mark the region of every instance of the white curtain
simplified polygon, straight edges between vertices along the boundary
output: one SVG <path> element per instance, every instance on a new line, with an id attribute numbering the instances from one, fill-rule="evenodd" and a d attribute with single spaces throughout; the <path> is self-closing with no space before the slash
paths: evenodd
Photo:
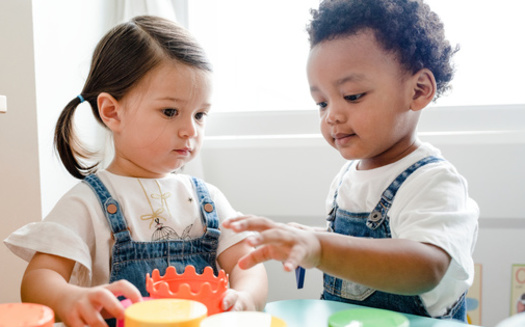
<path id="1" fill-rule="evenodd" d="M 115 18 L 117 24 L 129 20 L 134 17 L 140 15 L 152 15 L 162 17 L 179 23 L 186 27 L 187 16 L 186 12 L 187 4 L 187 0 L 115 0 Z"/>

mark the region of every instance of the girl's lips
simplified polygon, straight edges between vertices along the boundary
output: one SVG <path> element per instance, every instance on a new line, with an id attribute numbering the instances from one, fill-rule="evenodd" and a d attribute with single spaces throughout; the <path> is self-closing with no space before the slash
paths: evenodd
<path id="1" fill-rule="evenodd" d="M 189 156 L 190 155 L 192 150 L 189 148 L 184 148 L 182 149 L 175 149 L 174 151 L 181 155 L 185 156 Z"/>

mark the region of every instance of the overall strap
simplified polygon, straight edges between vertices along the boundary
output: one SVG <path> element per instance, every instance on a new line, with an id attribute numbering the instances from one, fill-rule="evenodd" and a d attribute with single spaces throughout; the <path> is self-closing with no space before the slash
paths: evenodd
<path id="1" fill-rule="evenodd" d="M 336 201 L 338 195 L 339 189 L 343 181 L 344 177 L 352 165 L 353 161 L 350 161 L 347 165 L 344 171 L 341 175 L 338 186 L 336 188 L 334 194 L 333 202 L 333 206 L 331 207 L 335 208 L 337 206 Z"/>
<path id="2" fill-rule="evenodd" d="M 195 187 L 202 213 L 203 225 L 207 227 L 207 229 L 219 229 L 219 221 L 216 210 L 214 202 L 212 200 L 204 181 L 195 177 L 192 177 L 192 180 L 195 186 Z"/>
<path id="3" fill-rule="evenodd" d="M 104 213 L 109 224 L 116 243 L 120 243 L 128 241 L 131 241 L 131 236 L 128 227 L 124 218 L 119 204 L 111 195 L 98 176 L 91 174 L 82 181 L 88 184 L 97 196 L 102 207 Z"/>
<path id="4" fill-rule="evenodd" d="M 386 218 L 389 210 L 392 204 L 394 198 L 397 192 L 407 178 L 414 172 L 419 168 L 425 165 L 436 162 L 445 160 L 440 158 L 432 156 L 430 156 L 422 159 L 412 165 L 400 174 L 394 180 L 390 185 L 383 193 L 380 200 L 373 211 L 370 214 L 366 223 L 368 227 L 372 229 L 376 229 Z"/>
<path id="5" fill-rule="evenodd" d="M 333 226 L 335 219 L 336 213 L 338 209 L 337 202 L 337 198 L 339 190 L 340 187 L 343 181 L 343 179 L 345 175 L 350 168 L 353 162 L 354 161 L 350 161 L 347 165 L 344 171 L 341 175 L 341 177 L 339 181 L 339 183 L 335 190 L 333 200 L 332 207 L 326 219 L 328 223 L 328 231 L 333 232 Z"/>

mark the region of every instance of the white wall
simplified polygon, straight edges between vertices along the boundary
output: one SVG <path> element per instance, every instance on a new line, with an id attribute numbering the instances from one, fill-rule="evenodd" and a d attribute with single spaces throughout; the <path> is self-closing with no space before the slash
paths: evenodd
<path id="1" fill-rule="evenodd" d="M 54 125 L 61 109 L 80 92 L 89 67 L 91 55 L 95 44 L 107 27 L 112 23 L 106 15 L 108 2 L 103 0 L 83 0 L 79 1 L 57 0 L 44 1 L 18 0 L 0 0 L 0 94 L 7 96 L 8 112 L 0 115 L 0 224 L 0 240 L 4 239 L 14 230 L 27 223 L 42 219 L 62 194 L 76 181 L 65 172 L 54 153 L 52 146 Z M 19 285 L 26 263 L 10 253 L 6 247 L 0 245 L 0 303 L 19 301 Z M 80 125 L 82 130 L 88 129 L 91 124 L 90 120 Z M 80 111 L 87 108 L 79 108 L 81 118 L 90 116 Z M 93 132 L 87 132 L 89 136 L 95 137 Z"/>
<path id="2" fill-rule="evenodd" d="M 7 96 L 8 113 L 0 115 L 0 225 L 0 239 L 7 237 L 12 230 L 26 223 L 39 219 L 41 214 L 37 125 L 35 85 L 35 73 L 33 49 L 33 30 L 31 0 L 0 0 L 0 94 Z M 25 263 L 11 255 L 7 248 L 3 244 L 0 248 L 0 302 L 17 301 L 19 297 L 19 285 L 21 275 L 25 267 Z"/>
<path id="3" fill-rule="evenodd" d="M 61 111 L 69 101 L 76 97 L 81 91 L 89 70 L 92 54 L 97 42 L 109 27 L 113 25 L 113 18 L 108 15 L 113 12 L 110 8 L 111 1 L 97 0 L 83 0 L 77 1 L 61 0 L 33 1 L 35 55 L 38 119 L 38 134 L 40 157 L 40 174 L 42 189 L 42 217 L 47 214 L 62 194 L 66 192 L 77 180 L 71 177 L 65 170 L 53 148 L 53 135 L 56 122 Z M 98 129 L 91 112 L 90 106 L 86 103 L 79 106 L 76 112 L 76 122 L 83 139 L 90 140 L 95 144 L 99 143 Z"/>

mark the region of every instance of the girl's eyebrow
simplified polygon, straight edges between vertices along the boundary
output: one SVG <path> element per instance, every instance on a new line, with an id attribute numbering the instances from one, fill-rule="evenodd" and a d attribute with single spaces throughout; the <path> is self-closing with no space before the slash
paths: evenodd
<path id="1" fill-rule="evenodd" d="M 156 99 L 159 100 L 165 101 L 165 100 L 177 102 L 186 102 L 186 100 L 184 100 L 177 98 L 169 96 L 164 96 L 166 97 L 160 97 Z"/>
<path id="2" fill-rule="evenodd" d="M 164 97 L 160 97 L 156 99 L 158 100 L 161 101 L 170 101 L 179 103 L 183 105 L 187 103 L 188 101 L 174 97 L 168 96 Z M 210 103 L 207 102 L 202 104 L 202 109 L 209 110 L 211 107 L 211 103 Z"/>

